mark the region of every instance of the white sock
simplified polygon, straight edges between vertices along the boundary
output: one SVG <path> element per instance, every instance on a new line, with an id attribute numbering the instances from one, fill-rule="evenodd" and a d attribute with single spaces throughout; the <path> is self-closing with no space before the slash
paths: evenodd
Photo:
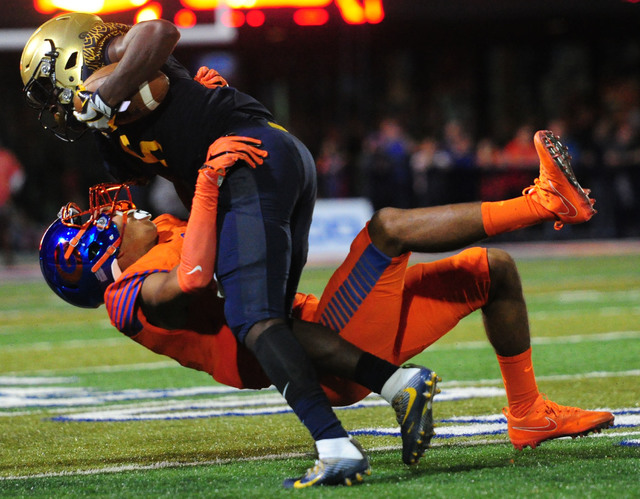
<path id="1" fill-rule="evenodd" d="M 344 437 L 340 438 L 326 439 L 319 440 L 315 442 L 318 453 L 319 459 L 333 458 L 361 459 L 364 457 L 355 445 L 351 441 L 349 437 Z"/>
<path id="2" fill-rule="evenodd" d="M 415 374 L 419 372 L 419 368 L 399 368 L 384 384 L 380 394 L 386 401 L 390 403 L 399 390 L 405 387 L 408 382 Z"/>

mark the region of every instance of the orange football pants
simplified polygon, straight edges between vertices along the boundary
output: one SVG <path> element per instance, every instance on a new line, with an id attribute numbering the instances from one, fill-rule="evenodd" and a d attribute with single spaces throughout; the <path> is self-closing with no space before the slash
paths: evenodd
<path id="1" fill-rule="evenodd" d="M 487 302 L 490 284 L 487 249 L 474 247 L 452 256 L 428 263 L 421 263 L 408 267 L 409 254 L 394 258 L 384 255 L 373 246 L 366 228 L 361 231 L 352 244 L 348 257 L 333 275 L 323 293 L 314 320 L 338 331 L 348 341 L 362 349 L 391 362 L 400 365 L 422 351 L 456 326 L 461 319 L 480 308 Z M 358 384 L 331 376 L 324 376 L 321 381 L 333 405 L 348 405 L 363 399 L 370 391 Z"/>

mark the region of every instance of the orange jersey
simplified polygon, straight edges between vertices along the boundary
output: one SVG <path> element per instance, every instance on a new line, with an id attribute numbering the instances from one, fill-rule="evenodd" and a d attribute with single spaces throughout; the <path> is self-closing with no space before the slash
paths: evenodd
<path id="1" fill-rule="evenodd" d="M 448 258 L 407 268 L 409 254 L 391 259 L 373 247 L 365 227 L 352 243 L 349 255 L 332 276 L 320 300 L 314 296 L 298 293 L 295 299 L 293 316 L 309 321 L 319 322 L 339 332 L 344 338 L 362 349 L 396 364 L 401 364 L 422 351 L 453 328 L 459 320 L 486 304 L 490 283 L 486 249 L 472 248 Z M 145 277 L 154 272 L 168 272 L 179 263 L 186 223 L 170 215 L 163 215 L 154 220 L 158 228 L 159 244 L 130 267 L 105 292 L 105 303 L 113 325 L 132 339 L 155 352 L 173 358 L 182 365 L 209 373 L 218 382 L 238 388 L 264 388 L 271 384 L 254 357 L 244 346 L 239 344 L 224 321 L 223 300 L 212 291 L 199 294 L 191 305 L 188 324 L 184 330 L 169 330 L 152 325 L 146 319 L 136 301 Z M 370 392 L 358 384 L 332 376 L 324 376 L 321 382 L 333 405 L 348 405 L 364 398 Z"/>
<path id="2" fill-rule="evenodd" d="M 218 382 L 238 388 L 262 388 L 270 385 L 254 357 L 244 346 L 239 345 L 224 321 L 223 300 L 217 296 L 214 289 L 197 294 L 190 305 L 188 323 L 184 329 L 170 330 L 151 324 L 144 315 L 137 301 L 145 277 L 156 272 L 168 272 L 179 264 L 186 223 L 170 215 L 162 215 L 154 220 L 158 230 L 158 244 L 126 270 L 105 292 L 105 304 L 112 323 L 116 328 L 142 345 L 157 353 L 171 357 L 184 366 L 209 373 Z"/>

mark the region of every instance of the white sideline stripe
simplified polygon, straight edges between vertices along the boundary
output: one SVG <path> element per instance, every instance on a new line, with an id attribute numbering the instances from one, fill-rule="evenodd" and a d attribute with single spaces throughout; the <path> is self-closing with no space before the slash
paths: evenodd
<path id="1" fill-rule="evenodd" d="M 59 421 L 121 421 L 186 419 L 216 417 L 231 415 L 262 415 L 292 412 L 281 395 L 275 391 L 247 391 L 241 395 L 238 389 L 221 386 L 162 390 L 125 390 L 109 392 L 99 392 L 84 388 L 49 387 L 19 388 L 8 387 L 0 388 L 0 409 L 49 408 L 76 408 L 85 406 L 82 412 L 53 418 Z M 489 397 L 504 396 L 504 389 L 490 387 L 444 389 L 437 400 L 444 401 Z M 351 409 L 375 406 L 386 406 L 387 402 L 377 395 L 372 395 L 361 401 L 344 409 Z M 147 401 L 124 405 L 104 407 L 107 402 L 128 401 L 141 401 L 146 399 L 164 400 L 160 403 Z M 200 396 L 203 395 L 217 395 L 215 399 L 175 401 L 171 399 L 177 397 Z"/>
<path id="2" fill-rule="evenodd" d="M 52 373 L 71 372 L 75 374 L 89 373 L 122 372 L 142 370 L 150 370 L 170 368 L 184 368 L 176 361 L 171 360 L 169 361 L 157 361 L 145 363 L 123 364 L 73 368 L 63 368 L 31 371 L 25 372 L 10 372 L 5 374 L 8 376 L 44 376 Z"/>
<path id="3" fill-rule="evenodd" d="M 86 340 L 72 340 L 65 342 L 42 342 L 26 345 L 2 346 L 2 352 L 9 352 L 27 350 L 48 350 L 52 348 L 59 348 L 108 347 L 129 344 L 129 340 L 125 336 L 110 338 Z M 586 335 L 574 335 L 558 337 L 534 337 L 530 340 L 533 345 L 560 344 L 572 344 L 586 342 L 594 342 L 615 341 L 623 339 L 640 339 L 640 331 L 632 330 L 628 331 L 618 331 Z M 488 341 L 472 341 L 452 344 L 436 345 L 429 346 L 428 351 L 450 351 L 476 349 L 490 349 L 491 346 Z M 72 369 L 75 372 L 111 372 L 127 370 L 127 364 L 118 366 L 102 366 L 87 368 Z M 158 362 L 146 364 L 134 364 L 132 369 L 139 369 L 141 365 L 145 365 L 144 369 L 150 369 L 168 367 L 179 367 L 178 362 Z M 34 371 L 31 373 L 44 373 L 60 371 L 68 371 L 68 369 L 59 369 L 55 370 L 48 370 Z"/>
<path id="4" fill-rule="evenodd" d="M 529 319 L 540 320 L 552 320 L 565 319 L 584 315 L 586 309 L 582 309 L 549 311 L 529 312 Z M 591 303 L 585 305 L 585 307 L 591 307 L 593 313 L 597 312 L 600 316 L 622 315 L 622 314 L 631 315 L 636 315 L 640 314 L 640 307 L 636 306 L 623 307 L 621 306 L 607 306 L 599 308 L 595 308 Z"/>
<path id="5" fill-rule="evenodd" d="M 73 340 L 58 342 L 42 342 L 27 344 L 2 346 L 2 350 L 11 352 L 25 350 L 49 350 L 53 348 L 67 348 L 104 347 L 119 346 L 127 344 L 130 344 L 130 340 L 123 335 L 121 337 L 115 336 L 111 338 L 80 340 Z"/>
<path id="6" fill-rule="evenodd" d="M 536 380 L 551 381 L 574 380 L 580 380 L 590 378 L 628 377 L 635 377 L 640 376 L 640 368 L 635 370 L 619 371 L 600 371 L 585 373 L 561 375 L 536 375 Z M 444 387 L 458 387 L 482 385 L 490 384 L 490 385 L 503 383 L 502 379 L 481 379 L 479 380 L 457 380 L 442 382 L 437 386 Z"/>
<path id="7" fill-rule="evenodd" d="M 63 384 L 68 384 L 77 381 L 77 378 L 72 376 L 66 377 L 47 377 L 49 376 L 37 377 L 11 376 L 0 376 L 0 386 L 5 385 L 13 386 L 18 385 L 40 385 Z"/>
<path id="8" fill-rule="evenodd" d="M 144 363 L 109 366 L 103 366 L 72 369 L 72 373 L 124 372 L 138 370 L 150 370 L 170 368 L 183 368 L 176 361 L 163 361 L 162 362 Z M 617 377 L 633 377 L 640 376 L 640 370 L 629 370 L 625 371 L 602 371 L 576 374 L 536 376 L 537 380 L 555 381 L 566 380 L 579 380 L 592 377 L 600 378 Z M 31 382 L 30 379 L 51 379 L 49 378 L 31 378 L 35 375 L 44 376 L 52 372 L 66 372 L 70 369 L 33 371 L 28 374 L 13 372 L 0 377 L 0 385 L 13 385 L 50 384 L 54 382 Z M 461 387 L 498 384 L 502 386 L 502 379 L 482 379 L 478 380 L 452 380 L 439 383 L 439 387 Z M 56 378 L 55 383 L 61 383 L 70 380 L 75 381 L 74 377 Z"/>
<path id="9" fill-rule="evenodd" d="M 112 474 L 130 471 L 139 471 L 202 466 L 216 466 L 242 462 L 251 462 L 309 457 L 310 453 L 304 452 L 297 453 L 286 453 L 240 458 L 230 458 L 196 462 L 165 461 L 148 465 L 133 465 L 114 466 L 97 469 L 82 470 L 42 473 L 30 475 L 0 476 L 0 481 L 12 481 L 45 478 L 84 476 L 104 474 Z M 433 442 L 430 447 L 472 447 L 486 445 L 512 445 L 504 438 L 495 438 L 453 443 L 447 442 Z M 602 437 L 608 437 L 633 436 L 640 435 L 640 431 L 620 433 L 587 435 L 587 438 Z M 367 448 L 368 453 L 400 450 L 401 446 L 378 446 Z M 627 440 L 625 443 L 640 444 L 640 440 Z"/>
<path id="10" fill-rule="evenodd" d="M 455 418 L 449 418 L 445 424 L 436 420 L 437 425 L 435 439 L 446 439 L 458 437 L 471 437 L 482 435 L 502 434 L 507 432 L 507 425 L 506 418 L 502 415 L 491 415 L 487 416 Z M 613 428 L 631 428 L 640 426 L 640 415 L 634 414 L 616 414 Z M 364 428 L 352 431 L 355 434 L 400 436 L 400 429 L 397 427 L 389 427 L 387 428 Z M 640 434 L 640 430 L 633 432 L 592 434 L 607 437 Z M 462 424 L 447 425 L 447 422 L 458 420 Z M 624 409 L 618 409 L 612 412 L 619 412 L 624 411 Z M 466 425 L 464 419 L 468 419 L 470 421 Z"/>
<path id="11" fill-rule="evenodd" d="M 0 323 L 8 319 L 24 321 L 27 323 L 17 324 L 0 325 L 0 335 L 7 334 L 14 334 L 18 331 L 22 330 L 35 331 L 47 330 L 51 328 L 51 324 L 48 320 L 46 312 L 51 312 L 51 309 L 42 309 L 42 311 L 38 310 L 30 310 L 28 313 L 19 311 L 0 311 Z M 64 321 L 56 321 L 55 326 L 59 328 L 70 327 L 70 328 L 91 327 L 96 327 L 107 330 L 113 330 L 110 320 L 106 319 L 91 321 L 92 326 L 87 326 L 87 321 L 84 317 L 72 320 Z M 42 319 L 36 324 L 30 322 L 34 320 L 34 317 Z"/>
<path id="12" fill-rule="evenodd" d="M 635 339 L 640 338 L 640 331 L 634 330 L 628 331 L 617 331 L 585 335 L 572 335 L 557 337 L 532 337 L 530 342 L 534 345 L 551 344 L 562 344 L 566 343 L 571 344 L 585 342 L 592 342 L 615 341 L 623 339 Z M 429 347 L 426 351 L 443 350 L 454 350 L 492 348 L 488 341 L 484 340 L 482 341 L 473 341 L 439 345 L 437 343 Z"/>

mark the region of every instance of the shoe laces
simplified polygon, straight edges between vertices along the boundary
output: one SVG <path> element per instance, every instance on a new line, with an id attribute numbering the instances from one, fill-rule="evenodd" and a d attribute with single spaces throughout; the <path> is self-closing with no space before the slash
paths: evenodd
<path id="1" fill-rule="evenodd" d="M 544 412 L 547 414 L 551 414 L 555 416 L 557 416 L 560 411 L 558 404 L 552 401 L 547 398 L 546 394 L 541 393 L 541 395 L 544 401 Z"/>
<path id="2" fill-rule="evenodd" d="M 306 470 L 305 478 L 309 478 L 310 477 L 319 475 L 325 468 L 324 462 L 322 460 L 318 459 L 317 461 L 316 459 L 314 466 Z"/>
<path id="3" fill-rule="evenodd" d="M 395 396 L 392 401 L 391 404 L 396 414 L 397 423 L 401 424 L 404 420 L 405 415 L 406 411 L 406 400 L 409 395 L 403 394 Z"/>
<path id="4" fill-rule="evenodd" d="M 535 193 L 545 201 L 551 204 L 554 194 L 545 188 L 545 183 L 539 178 L 534 179 L 534 184 L 527 187 L 522 191 L 522 195 L 531 195 Z M 554 224 L 554 230 L 561 230 L 564 226 L 563 222 L 556 220 Z"/>
<path id="5" fill-rule="evenodd" d="M 574 407 L 566 406 L 562 406 L 548 399 L 545 394 L 541 394 L 544 400 L 545 404 L 545 414 L 551 414 L 557 417 L 561 412 L 570 413 L 574 413 L 580 411 L 580 409 Z"/>

